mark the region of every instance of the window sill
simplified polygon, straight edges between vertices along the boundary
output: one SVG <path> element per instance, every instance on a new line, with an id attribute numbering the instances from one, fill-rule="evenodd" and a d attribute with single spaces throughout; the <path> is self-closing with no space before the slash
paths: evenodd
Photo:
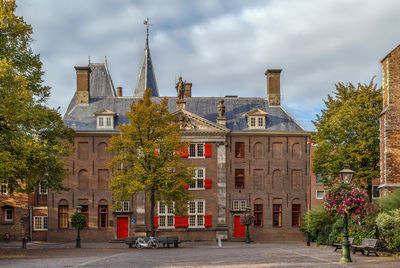
<path id="1" fill-rule="evenodd" d="M 188 190 L 205 190 L 205 188 L 188 188 Z"/>

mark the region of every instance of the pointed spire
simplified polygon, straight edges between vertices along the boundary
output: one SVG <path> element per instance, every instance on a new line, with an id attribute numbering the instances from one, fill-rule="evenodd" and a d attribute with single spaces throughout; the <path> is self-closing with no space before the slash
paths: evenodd
<path id="1" fill-rule="evenodd" d="M 144 93 L 147 88 L 152 88 L 152 97 L 157 97 L 159 96 L 157 84 L 153 66 L 150 53 L 148 37 L 149 35 L 149 26 L 152 26 L 149 23 L 149 18 L 143 23 L 147 26 L 146 33 L 146 44 L 144 56 L 137 83 L 135 88 L 134 95 L 136 97 L 142 97 Z"/>

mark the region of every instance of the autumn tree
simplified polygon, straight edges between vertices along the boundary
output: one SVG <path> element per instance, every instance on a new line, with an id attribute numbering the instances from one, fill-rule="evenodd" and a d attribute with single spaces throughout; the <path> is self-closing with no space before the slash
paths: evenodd
<path id="1" fill-rule="evenodd" d="M 151 231 L 153 237 L 155 235 L 154 222 L 154 211 L 157 200 L 170 207 L 173 201 L 176 214 L 181 215 L 187 211 L 187 203 L 192 198 L 184 187 L 192 182 L 192 174 L 193 168 L 183 162 L 180 153 L 184 151 L 187 146 L 181 139 L 180 125 L 175 122 L 175 116 L 168 111 L 167 100 L 163 99 L 160 104 L 151 101 L 151 90 L 147 89 L 143 97 L 137 103 L 133 102 L 130 107 L 130 111 L 126 113 L 130 123 L 126 125 L 118 125 L 120 134 L 112 137 L 107 150 L 115 156 L 110 163 L 112 171 L 112 180 L 110 185 L 115 201 L 127 200 L 137 193 L 144 192 L 150 201 Z"/>
<path id="2" fill-rule="evenodd" d="M 313 122 L 316 129 L 314 136 L 317 144 L 313 157 L 313 166 L 314 172 L 329 175 L 333 178 L 337 177 L 338 172 L 343 168 L 343 164 L 349 164 L 351 168 L 356 172 L 354 178 L 355 182 L 359 185 L 368 185 L 370 195 L 372 187 L 372 179 L 379 177 L 379 115 L 382 109 L 382 93 L 372 79 L 369 84 L 358 84 L 355 86 L 350 83 L 346 84 L 340 83 L 336 84 L 336 89 L 333 96 L 328 95 L 327 100 L 324 100 L 325 108 L 321 111 L 321 115 L 317 115 L 317 119 Z"/>
<path id="3" fill-rule="evenodd" d="M 72 141 L 73 131 L 64 125 L 58 110 L 47 107 L 46 102 L 50 95 L 50 88 L 43 85 L 43 77 L 42 65 L 39 55 L 34 53 L 30 47 L 32 31 L 31 26 L 26 23 L 23 18 L 15 15 L 16 3 L 11 0 L 0 0 L 0 94 L 1 98 L 0 105 L 0 183 L 6 183 L 10 192 L 32 192 L 39 182 L 51 189 L 60 190 L 65 189 L 61 183 L 68 174 L 62 158 L 70 153 L 68 141 Z"/>

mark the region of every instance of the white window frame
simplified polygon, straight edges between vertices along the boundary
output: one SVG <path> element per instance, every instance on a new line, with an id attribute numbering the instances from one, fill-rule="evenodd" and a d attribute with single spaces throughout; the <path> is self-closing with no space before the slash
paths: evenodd
<path id="1" fill-rule="evenodd" d="M 98 115 L 97 118 L 97 129 L 114 129 L 114 120 L 113 116 L 109 115 Z"/>
<path id="2" fill-rule="evenodd" d="M 48 228 L 48 217 L 46 216 L 34 216 L 33 229 L 35 231 L 46 231 Z"/>
<path id="3" fill-rule="evenodd" d="M 188 224 L 189 222 L 188 228 L 205 228 L 205 200 L 194 200 L 189 202 L 188 207 Z M 198 222 L 201 220 L 202 224 Z M 193 225 L 192 218 L 194 222 L 194 224 Z M 194 206 L 191 205 L 194 204 Z"/>
<path id="4" fill-rule="evenodd" d="M 130 201 L 121 201 L 120 204 L 121 208 L 114 210 L 117 212 L 130 212 Z"/>
<path id="5" fill-rule="evenodd" d="M 203 143 L 190 143 L 188 146 L 188 158 L 205 158 L 205 144 Z M 194 155 L 190 153 L 193 152 L 194 152 Z M 202 146 L 202 150 L 200 149 Z M 202 155 L 201 153 L 202 151 Z"/>
<path id="6" fill-rule="evenodd" d="M 265 129 L 265 116 L 249 116 L 249 118 L 248 125 L 249 129 Z"/>
<path id="7" fill-rule="evenodd" d="M 380 192 L 378 197 L 374 197 L 374 188 L 378 188 L 379 189 L 379 186 L 377 185 L 373 185 L 372 188 L 372 199 L 380 199 Z M 379 192 L 379 190 L 377 191 Z"/>
<path id="8" fill-rule="evenodd" d="M 7 184 L 3 183 L 0 185 L 0 195 L 7 195 L 8 193 L 8 189 Z"/>
<path id="9" fill-rule="evenodd" d="M 4 211 L 4 221 L 7 222 L 13 222 L 14 220 L 14 209 L 12 208 L 5 208 Z M 8 215 L 6 214 L 8 214 L 7 211 L 11 211 L 12 218 L 10 219 L 7 218 Z"/>
<path id="10" fill-rule="evenodd" d="M 175 227 L 175 221 L 174 206 L 174 202 L 172 203 L 172 207 L 169 207 L 165 205 L 161 204 L 162 203 L 158 201 L 158 228 L 161 229 L 174 229 Z"/>
<path id="11" fill-rule="evenodd" d="M 193 181 L 194 182 L 189 185 L 189 190 L 204 190 L 205 188 L 205 168 L 197 168 L 197 169 L 192 172 L 194 172 L 194 176 L 192 177 Z M 201 186 L 202 183 L 202 188 Z M 199 186 L 200 184 L 200 188 Z"/>
<path id="12" fill-rule="evenodd" d="M 47 195 L 48 193 L 48 188 L 44 186 L 43 187 L 41 183 L 39 183 L 39 195 Z"/>
<path id="13" fill-rule="evenodd" d="M 246 211 L 247 207 L 247 200 L 243 199 L 237 199 L 232 201 L 232 210 L 235 211 Z"/>
<path id="14" fill-rule="evenodd" d="M 323 200 L 325 195 L 325 191 L 323 190 L 316 190 L 316 199 L 319 200 Z M 318 194 L 319 192 L 323 192 L 323 193 L 322 197 L 319 197 Z"/>

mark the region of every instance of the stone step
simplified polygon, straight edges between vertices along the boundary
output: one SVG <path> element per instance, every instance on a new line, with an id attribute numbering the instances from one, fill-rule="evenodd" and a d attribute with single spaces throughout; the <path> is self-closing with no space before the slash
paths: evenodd
<path id="1" fill-rule="evenodd" d="M 125 239 L 113 239 L 108 242 L 110 243 L 124 243 L 125 241 Z"/>
<path id="2" fill-rule="evenodd" d="M 241 238 L 233 237 L 228 241 L 233 242 L 245 242 L 245 238 Z"/>

